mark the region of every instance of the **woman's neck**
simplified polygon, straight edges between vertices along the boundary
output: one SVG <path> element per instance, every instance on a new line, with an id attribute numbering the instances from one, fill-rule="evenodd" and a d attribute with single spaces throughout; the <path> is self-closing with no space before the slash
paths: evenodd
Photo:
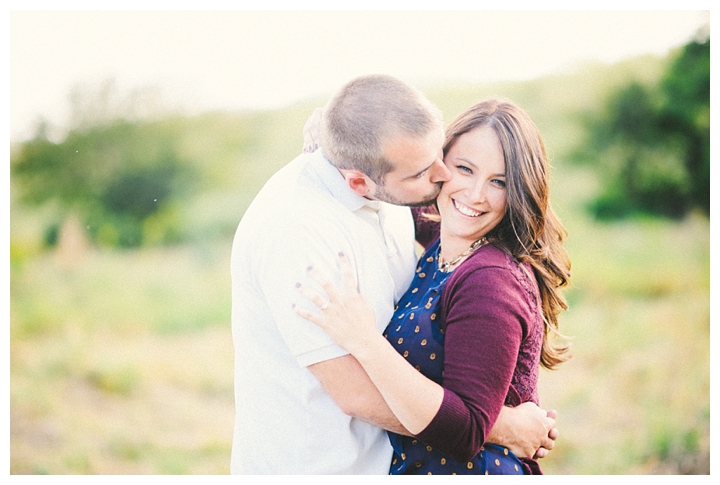
<path id="1" fill-rule="evenodd" d="M 441 227 L 440 242 L 442 261 L 447 263 L 460 256 L 467 251 L 476 240 L 468 240 L 468 239 L 444 233 Z"/>

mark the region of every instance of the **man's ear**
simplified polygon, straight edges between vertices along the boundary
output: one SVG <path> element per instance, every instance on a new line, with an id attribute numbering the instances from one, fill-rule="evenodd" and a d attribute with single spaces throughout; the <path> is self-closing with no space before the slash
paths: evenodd
<path id="1" fill-rule="evenodd" d="M 363 197 L 367 197 L 372 190 L 375 184 L 368 176 L 357 170 L 340 170 L 351 190 Z"/>

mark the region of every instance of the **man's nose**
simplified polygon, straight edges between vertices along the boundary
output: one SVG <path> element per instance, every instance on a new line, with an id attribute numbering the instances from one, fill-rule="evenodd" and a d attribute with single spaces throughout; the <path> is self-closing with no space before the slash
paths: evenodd
<path id="1" fill-rule="evenodd" d="M 450 180 L 451 176 L 450 172 L 444 163 L 440 158 L 437 158 L 432 168 L 431 167 L 430 181 L 434 183 L 440 182 L 444 182 Z"/>

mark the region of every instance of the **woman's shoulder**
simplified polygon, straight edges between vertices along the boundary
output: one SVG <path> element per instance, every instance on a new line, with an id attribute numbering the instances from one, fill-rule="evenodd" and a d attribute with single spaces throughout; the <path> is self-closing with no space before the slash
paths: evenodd
<path id="1" fill-rule="evenodd" d="M 537 284 L 531 268 L 528 264 L 519 262 L 512 255 L 491 243 L 481 247 L 453 272 L 453 279 L 456 284 L 463 280 L 469 279 L 482 279 L 485 284 L 491 283 L 503 287 L 510 285 L 519 285 L 527 291 L 533 291 Z"/>
<path id="2" fill-rule="evenodd" d="M 464 262 L 455 271 L 459 274 L 473 272 L 487 268 L 511 269 L 519 265 L 512 256 L 500 248 L 491 243 L 487 243 L 479 248 Z"/>
<path id="3" fill-rule="evenodd" d="M 491 244 L 487 244 L 479 249 L 454 271 L 446 285 L 443 297 L 444 302 L 449 307 L 451 301 L 462 298 L 466 301 L 473 301 L 472 305 L 497 305 L 518 315 L 525 315 L 521 323 L 523 327 L 530 322 L 535 321 L 538 314 L 539 288 L 533 271 L 529 264 L 518 262 L 514 257 L 503 250 Z M 528 334 L 524 329 L 524 335 Z"/>

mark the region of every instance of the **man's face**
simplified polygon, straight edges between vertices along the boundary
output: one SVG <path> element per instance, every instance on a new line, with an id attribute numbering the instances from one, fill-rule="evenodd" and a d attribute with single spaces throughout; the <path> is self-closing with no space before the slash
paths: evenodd
<path id="1" fill-rule="evenodd" d="M 384 201 L 395 205 L 412 206 L 427 206 L 434 202 L 439 192 L 443 182 L 449 180 L 451 176 L 442 159 L 442 147 L 444 136 L 442 130 L 438 129 L 425 137 L 419 138 L 399 135 L 387 141 L 384 146 L 384 157 L 392 162 L 395 168 L 385 175 L 382 185 L 373 184 L 368 195 L 372 199 Z"/>

